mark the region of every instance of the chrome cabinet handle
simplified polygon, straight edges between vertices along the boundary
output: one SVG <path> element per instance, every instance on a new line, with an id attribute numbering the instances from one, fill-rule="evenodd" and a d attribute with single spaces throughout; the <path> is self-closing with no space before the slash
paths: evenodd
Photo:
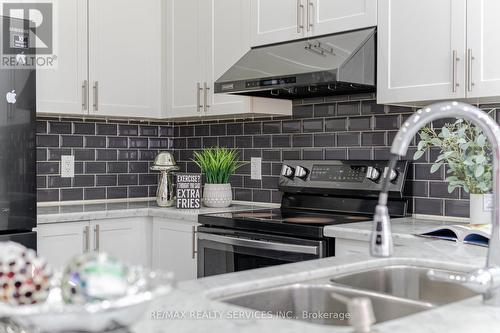
<path id="1" fill-rule="evenodd" d="M 192 259 L 195 259 L 196 257 L 197 252 L 196 247 L 196 233 L 197 235 L 196 227 L 194 226 L 192 226 Z"/>
<path id="2" fill-rule="evenodd" d="M 205 106 L 201 104 L 201 96 L 200 96 L 203 89 L 200 82 L 197 82 L 197 103 L 197 112 L 200 113 L 202 108 Z"/>
<path id="3" fill-rule="evenodd" d="M 208 93 L 210 89 L 210 88 L 206 82 L 205 81 L 203 86 L 204 94 L 204 112 L 207 112 L 210 107 L 210 105 L 208 103 Z"/>
<path id="4" fill-rule="evenodd" d="M 472 80 L 472 62 L 474 59 L 474 58 L 472 54 L 472 50 L 469 48 L 467 51 L 467 89 L 470 93 L 471 92 L 474 85 L 473 81 Z"/>
<path id="5" fill-rule="evenodd" d="M 98 106 L 99 102 L 98 97 L 99 85 L 98 81 L 95 81 L 93 87 L 93 109 L 94 111 L 98 111 Z"/>
<path id="6" fill-rule="evenodd" d="M 84 229 L 84 253 L 88 252 L 90 249 L 90 228 L 89 226 L 85 226 Z"/>
<path id="7" fill-rule="evenodd" d="M 99 251 L 100 243 L 99 245 L 100 241 L 99 237 L 100 235 L 100 228 L 99 224 L 96 224 L 94 228 L 94 234 L 95 238 L 94 243 L 94 251 Z"/>
<path id="8" fill-rule="evenodd" d="M 309 1 L 307 9 L 307 30 L 308 32 L 311 31 L 314 25 L 313 20 L 312 14 L 314 13 L 314 3 L 311 1 Z"/>
<path id="9" fill-rule="evenodd" d="M 297 33 L 300 33 L 304 27 L 303 20 L 303 15 L 304 7 L 302 3 L 302 0 L 297 0 Z"/>
<path id="10" fill-rule="evenodd" d="M 457 81 L 457 64 L 460 59 L 457 55 L 457 51 L 453 49 L 452 54 L 452 67 L 453 65 L 452 72 L 452 91 L 455 92 L 457 91 L 457 87 L 459 87 L 459 83 Z"/>
<path id="11" fill-rule="evenodd" d="M 86 80 L 84 80 L 82 84 L 82 109 L 83 111 L 87 111 L 88 109 L 88 81 Z"/>

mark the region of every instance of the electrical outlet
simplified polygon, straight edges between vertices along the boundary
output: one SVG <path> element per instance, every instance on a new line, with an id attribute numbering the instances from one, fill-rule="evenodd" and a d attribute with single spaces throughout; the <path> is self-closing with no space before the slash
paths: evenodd
<path id="1" fill-rule="evenodd" d="M 258 158 L 254 157 L 252 158 L 251 159 L 251 179 L 254 180 L 261 180 L 262 178 L 262 170 L 261 172 L 262 166 L 262 158 Z"/>
<path id="2" fill-rule="evenodd" d="M 70 155 L 62 155 L 61 158 L 61 177 L 64 178 L 73 178 L 74 176 L 74 164 L 75 164 L 74 160 L 74 156 Z"/>

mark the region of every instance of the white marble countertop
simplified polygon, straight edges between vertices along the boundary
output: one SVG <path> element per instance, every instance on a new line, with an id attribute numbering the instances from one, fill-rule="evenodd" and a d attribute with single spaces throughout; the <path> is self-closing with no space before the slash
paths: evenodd
<path id="1" fill-rule="evenodd" d="M 133 328 L 133 332 L 228 332 L 270 333 L 299 332 L 352 332 L 351 327 L 326 326 L 279 318 L 267 319 L 256 319 L 254 311 L 220 302 L 216 299 L 241 293 L 332 276 L 355 270 L 390 264 L 409 264 L 429 266 L 444 269 L 471 270 L 485 265 L 487 248 L 446 241 L 416 237 L 412 235 L 432 226 L 454 223 L 453 221 L 433 221 L 408 218 L 393 220 L 393 229 L 395 236 L 407 241 L 406 246 L 396 247 L 394 258 L 378 259 L 362 254 L 358 254 L 341 257 L 333 257 L 234 273 L 216 276 L 180 283 L 177 289 L 164 299 L 156 301 L 151 307 L 145 318 Z M 377 333 L 411 333 L 451 331 L 455 333 L 484 332 L 494 332 L 496 327 L 500 331 L 500 312 L 497 307 L 483 306 L 480 295 L 469 299 L 379 324 L 373 326 Z M 345 237 L 350 239 L 365 240 L 371 228 L 371 222 L 363 222 L 331 227 L 325 232 L 328 236 Z M 151 319 L 163 313 L 173 313 L 184 314 L 184 318 L 175 320 Z M 216 318 L 204 319 L 196 318 L 201 314 L 212 314 Z M 240 318 L 234 319 L 236 313 Z"/>
<path id="2" fill-rule="evenodd" d="M 155 201 L 145 201 L 141 202 L 96 203 L 86 204 L 62 205 L 57 204 L 49 206 L 37 207 L 37 224 L 58 223 L 112 218 L 135 217 L 161 217 L 179 220 L 184 220 L 196 222 L 199 214 L 225 212 L 255 209 L 260 209 L 278 206 L 270 204 L 265 207 L 260 205 L 254 205 L 250 202 L 238 202 L 233 204 L 227 208 L 211 208 L 203 207 L 197 210 L 184 210 L 173 207 L 168 208 L 158 207 Z"/>
<path id="3" fill-rule="evenodd" d="M 423 228 L 457 222 L 420 220 L 410 219 L 393 219 L 393 233 L 402 241 L 407 241 L 407 245 L 395 247 L 395 257 L 387 259 L 376 259 L 363 254 L 357 254 L 341 257 L 333 257 L 234 273 L 183 282 L 170 294 L 152 304 L 142 320 L 131 328 L 133 333 L 153 332 L 158 333 L 163 332 L 280 333 L 353 332 L 350 327 L 326 326 L 279 318 L 265 319 L 255 315 L 254 311 L 220 302 L 216 299 L 235 294 L 327 277 L 352 271 L 387 264 L 407 264 L 424 265 L 444 269 L 454 269 L 471 270 L 485 265 L 487 248 L 412 236 Z M 500 331 L 500 311 L 497 307 L 484 306 L 481 302 L 481 296 L 472 298 L 409 316 L 375 325 L 374 329 L 379 333 L 411 333 L 451 331 L 455 333 L 490 332 Z M 39 223 L 50 223 L 111 217 L 150 216 L 157 213 L 170 218 L 195 220 L 198 213 L 218 212 L 222 210 L 204 209 L 192 212 L 154 207 L 154 203 L 122 203 L 118 204 L 39 207 Z M 328 227 L 324 235 L 367 241 L 371 227 L 371 222 L 366 222 Z M 262 208 L 242 205 L 233 205 L 230 210 Z M 168 314 L 177 314 L 177 319 L 158 318 Z"/>
<path id="4" fill-rule="evenodd" d="M 443 218 L 439 220 L 427 219 L 420 219 L 409 217 L 404 218 L 399 218 L 391 219 L 391 229 L 394 241 L 410 241 L 421 238 L 414 235 L 425 232 L 432 228 L 442 226 L 457 224 L 462 224 L 465 222 L 458 222 L 454 220 Z M 333 237 L 353 240 L 368 241 L 370 238 L 372 227 L 372 222 L 359 222 L 354 223 L 326 226 L 324 229 L 324 235 L 327 237 Z"/>
<path id="5" fill-rule="evenodd" d="M 350 327 L 326 326 L 278 318 L 268 319 L 256 318 L 254 311 L 216 301 L 216 299 L 240 293 L 333 276 L 355 270 L 390 264 L 403 264 L 426 265 L 436 268 L 470 270 L 485 265 L 486 248 L 443 241 L 419 238 L 421 242 L 414 242 L 406 247 L 397 247 L 394 258 L 384 259 L 377 259 L 364 255 L 353 255 L 338 258 L 334 257 L 215 276 L 181 283 L 175 291 L 163 299 L 156 301 L 145 315 L 144 319 L 132 328 L 132 332 L 215 332 L 282 333 L 348 332 L 353 332 Z M 444 332 L 448 331 L 456 333 L 483 332 L 495 332 L 494 327 L 500 328 L 500 311 L 494 307 L 484 306 L 481 302 L 481 297 L 477 296 L 466 300 L 375 325 L 373 330 L 379 333 L 399 333 Z M 171 320 L 164 319 L 151 319 L 167 313 L 175 313 L 184 317 Z M 211 315 L 216 317 L 200 319 L 200 315 Z M 236 313 L 240 318 L 234 319 Z"/>

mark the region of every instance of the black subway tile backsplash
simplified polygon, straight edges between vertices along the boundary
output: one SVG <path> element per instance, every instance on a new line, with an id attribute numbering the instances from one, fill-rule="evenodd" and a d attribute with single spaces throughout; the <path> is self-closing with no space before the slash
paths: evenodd
<path id="1" fill-rule="evenodd" d="M 106 137 L 102 136 L 85 136 L 85 147 L 94 148 L 106 148 Z"/>
<path id="2" fill-rule="evenodd" d="M 61 138 L 62 139 L 61 146 L 64 147 L 83 147 L 83 136 L 71 135 L 62 135 Z"/>
<path id="3" fill-rule="evenodd" d="M 59 136 L 57 135 L 37 135 L 37 147 L 59 147 Z"/>
<path id="4" fill-rule="evenodd" d="M 78 122 L 73 124 L 74 129 L 73 133 L 76 134 L 95 135 L 96 133 L 96 124 L 94 123 L 78 123 Z"/>
<path id="5" fill-rule="evenodd" d="M 93 119 L 61 119 L 53 117 L 50 118 L 39 118 L 37 122 L 37 184 L 39 201 L 95 200 L 134 197 L 147 197 L 155 194 L 158 177 L 158 173 L 149 169 L 159 151 L 172 149 L 174 126 L 167 123 L 163 123 Z M 73 155 L 75 159 L 75 176 L 71 178 L 60 178 L 60 160 L 62 155 Z M 186 149 L 186 138 L 176 140 L 179 149 Z M 187 130 L 182 130 L 182 134 L 192 134 L 192 127 Z M 183 139 L 184 145 L 179 144 Z"/>
<path id="6" fill-rule="evenodd" d="M 49 124 L 49 133 L 54 134 L 71 134 L 72 132 L 72 124 L 69 122 L 50 121 Z"/>
<path id="7" fill-rule="evenodd" d="M 373 94 L 334 96 L 293 101 L 293 117 L 276 117 L 272 118 L 203 120 L 173 124 L 138 121 L 121 121 L 98 119 L 61 119 L 53 117 L 39 118 L 37 122 L 37 184 L 39 201 L 114 199 L 118 198 L 155 196 L 159 173 L 149 169 L 159 151 L 169 150 L 173 152 L 182 171 L 199 172 L 199 168 L 191 161 L 194 151 L 216 146 L 236 148 L 243 160 L 249 161 L 251 157 L 263 157 L 262 180 L 251 180 L 249 163 L 242 167 L 231 178 L 235 200 L 271 202 L 280 203 L 281 195 L 277 188 L 282 160 L 311 159 L 387 159 L 390 153 L 390 146 L 402 122 L 416 110 L 408 107 L 378 105 Z M 410 166 L 404 193 L 410 200 L 411 212 L 418 214 L 443 215 L 464 217 L 468 215 L 468 194 L 458 190 L 448 194 L 444 168 L 430 174 L 430 167 L 439 152 L 434 149 Z M 60 155 L 75 155 L 75 178 L 60 178 Z M 409 150 L 406 158 L 411 160 L 416 150 L 416 139 Z M 438 128 L 445 122 L 441 121 L 434 124 Z"/>
<path id="8" fill-rule="evenodd" d="M 359 146 L 360 144 L 360 133 L 354 132 L 348 132 L 344 133 L 338 133 L 337 136 L 337 144 L 339 147 L 354 146 Z"/>
<path id="9" fill-rule="evenodd" d="M 339 116 L 354 115 L 359 115 L 360 113 L 360 102 L 346 102 L 344 103 L 338 103 L 337 106 L 337 115 Z"/>
<path id="10" fill-rule="evenodd" d="M 283 121 L 282 126 L 282 132 L 285 133 L 300 133 L 301 131 L 301 121 L 297 120 L 292 120 L 294 121 Z"/>
<path id="11" fill-rule="evenodd" d="M 107 124 L 97 123 L 96 126 L 96 131 L 97 135 L 117 135 L 117 124 Z"/>
<path id="12" fill-rule="evenodd" d="M 372 118 L 370 117 L 351 117 L 349 121 L 349 130 L 368 130 L 372 129 Z"/>

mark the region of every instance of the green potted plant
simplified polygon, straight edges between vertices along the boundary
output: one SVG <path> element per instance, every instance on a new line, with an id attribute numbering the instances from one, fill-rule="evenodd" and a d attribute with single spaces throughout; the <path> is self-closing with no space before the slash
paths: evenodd
<path id="1" fill-rule="evenodd" d="M 485 204 L 487 198 L 491 200 L 492 174 L 491 147 L 482 131 L 469 122 L 459 118 L 453 123 L 447 123 L 440 131 L 436 131 L 432 126 L 422 129 L 419 133 L 420 140 L 413 159 L 419 159 L 430 147 L 436 147 L 440 149 L 439 155 L 430 170 L 432 174 L 440 169 L 443 165 L 447 165 L 446 178 L 449 194 L 457 188 L 462 188 L 465 192 L 470 193 L 470 222 L 476 224 L 491 223 L 492 214 Z"/>
<path id="2" fill-rule="evenodd" d="M 206 149 L 201 152 L 195 152 L 193 161 L 198 165 L 205 176 L 205 184 L 203 194 L 203 203 L 208 207 L 213 207 L 220 208 L 227 207 L 231 204 L 232 198 L 232 190 L 229 181 L 230 176 L 238 169 L 247 163 L 239 161 L 239 157 L 237 151 L 233 149 L 221 148 L 218 147 Z"/>

